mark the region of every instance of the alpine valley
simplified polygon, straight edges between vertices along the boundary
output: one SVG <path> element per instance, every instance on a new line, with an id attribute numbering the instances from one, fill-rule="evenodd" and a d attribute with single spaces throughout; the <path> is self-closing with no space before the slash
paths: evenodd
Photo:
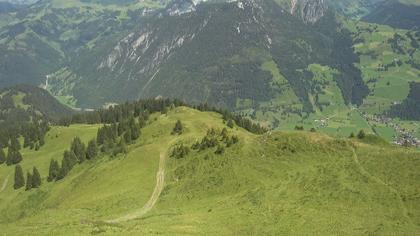
<path id="1" fill-rule="evenodd" d="M 0 235 L 363 235 L 420 235 L 420 0 L 0 0 Z"/>

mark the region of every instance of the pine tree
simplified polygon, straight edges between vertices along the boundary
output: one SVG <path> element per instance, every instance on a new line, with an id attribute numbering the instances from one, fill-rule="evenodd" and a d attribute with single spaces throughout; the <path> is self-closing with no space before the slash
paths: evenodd
<path id="1" fill-rule="evenodd" d="M 32 189 L 33 179 L 31 174 L 29 173 L 31 172 L 27 172 L 26 184 L 25 191 L 28 191 Z"/>
<path id="2" fill-rule="evenodd" d="M 14 138 L 11 138 L 11 146 L 10 146 L 12 149 L 17 151 L 21 149 L 20 143 L 18 139 L 16 137 L 12 137 Z"/>
<path id="3" fill-rule="evenodd" d="M 6 161 L 6 163 L 8 166 L 20 163 L 22 160 L 22 156 L 19 151 L 14 150 L 10 147 L 9 146 L 7 158 Z"/>
<path id="4" fill-rule="evenodd" d="M 76 156 L 73 151 L 66 150 L 63 155 L 63 161 L 65 158 L 66 165 L 67 163 L 68 170 L 71 170 L 78 162 L 78 160 Z"/>
<path id="5" fill-rule="evenodd" d="M 41 186 L 41 178 L 40 174 L 35 166 L 34 168 L 33 166 L 32 182 L 32 186 L 33 188 L 37 188 Z"/>
<path id="6" fill-rule="evenodd" d="M 104 144 L 106 139 L 105 130 L 105 126 L 100 128 L 99 128 L 97 132 L 97 137 L 96 139 L 98 144 L 100 145 Z"/>
<path id="7" fill-rule="evenodd" d="M 119 153 L 127 153 L 127 149 L 126 144 L 124 139 L 122 138 L 119 143 L 115 150 L 114 151 L 113 155 L 115 156 L 116 155 Z"/>
<path id="8" fill-rule="evenodd" d="M 178 134 L 178 135 L 182 134 L 183 130 L 183 126 L 180 120 L 178 120 L 175 125 L 174 130 L 173 128 L 172 134 Z"/>
<path id="9" fill-rule="evenodd" d="M 24 142 L 23 147 L 25 148 L 29 147 L 31 142 L 30 141 L 29 137 L 26 135 L 24 137 Z"/>
<path id="10" fill-rule="evenodd" d="M 132 141 L 132 134 L 130 129 L 129 129 L 125 132 L 124 137 L 124 139 L 126 143 L 130 144 Z"/>
<path id="11" fill-rule="evenodd" d="M 225 150 L 225 149 L 222 145 L 218 145 L 218 146 L 215 152 L 216 154 L 220 155 L 224 154 Z"/>
<path id="12" fill-rule="evenodd" d="M 145 118 L 141 115 L 138 120 L 138 121 L 140 128 L 144 128 L 146 125 L 147 124 Z"/>
<path id="13" fill-rule="evenodd" d="M 98 152 L 98 150 L 97 143 L 95 139 L 94 139 L 90 141 L 89 141 L 86 153 L 87 159 L 93 159 L 97 156 Z"/>
<path id="14" fill-rule="evenodd" d="M 41 148 L 44 144 L 45 146 L 45 135 L 41 135 L 39 139 L 39 145 Z"/>
<path id="15" fill-rule="evenodd" d="M 6 157 L 5 153 L 1 147 L 0 149 L 0 165 L 6 162 Z"/>
<path id="16" fill-rule="evenodd" d="M 25 182 L 22 169 L 20 165 L 16 165 L 15 169 L 14 184 L 14 189 L 18 189 L 24 186 L 25 186 Z"/>
<path id="17" fill-rule="evenodd" d="M 22 156 L 20 152 L 19 151 L 15 151 L 14 154 L 13 164 L 17 164 L 21 162 L 22 160 Z"/>
<path id="18" fill-rule="evenodd" d="M 364 130 L 360 130 L 357 136 L 359 139 L 364 139 L 366 136 L 366 134 Z"/>
<path id="19" fill-rule="evenodd" d="M 140 126 L 135 122 L 134 118 L 131 118 L 130 123 L 131 135 L 131 139 L 133 140 L 137 140 L 140 136 Z"/>
<path id="20" fill-rule="evenodd" d="M 77 158 L 80 163 L 84 162 L 86 159 L 86 155 L 85 146 L 81 141 L 79 137 L 75 137 L 71 145 L 71 151 L 75 154 Z"/>
<path id="21" fill-rule="evenodd" d="M 68 173 L 70 170 L 70 166 L 69 159 L 65 157 L 62 160 L 62 162 L 60 170 L 56 179 L 56 180 L 60 180 L 64 178 Z"/>
<path id="22" fill-rule="evenodd" d="M 57 161 L 53 159 L 51 159 L 49 169 L 49 174 L 47 180 L 49 182 L 50 182 L 56 179 L 59 173 L 60 169 L 59 165 Z"/>
<path id="23" fill-rule="evenodd" d="M 233 128 L 234 127 L 234 123 L 232 119 L 229 119 L 227 125 L 229 128 Z"/>
<path id="24" fill-rule="evenodd" d="M 14 152 L 10 146 L 8 149 L 8 152 L 6 160 L 6 164 L 9 166 L 13 164 L 14 160 Z"/>

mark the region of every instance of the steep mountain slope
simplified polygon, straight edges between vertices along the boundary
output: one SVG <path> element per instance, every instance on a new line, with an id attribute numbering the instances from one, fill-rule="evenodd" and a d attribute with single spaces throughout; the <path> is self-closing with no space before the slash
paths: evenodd
<path id="1" fill-rule="evenodd" d="M 410 29 L 420 29 L 420 2 L 415 0 L 388 0 L 379 4 L 367 15 L 362 19 L 369 22 L 388 25 L 395 28 Z"/>
<path id="2" fill-rule="evenodd" d="M 29 191 L 13 190 L 13 178 L 6 182 L 6 187 L 0 194 L 0 224 L 3 231 L 9 234 L 58 234 L 63 235 L 86 234 L 161 234 L 165 235 L 206 234 L 230 235 L 235 234 L 353 234 L 368 233 L 391 234 L 418 234 L 420 218 L 419 189 L 419 152 L 412 149 L 404 149 L 384 144 L 375 137 L 370 136 L 362 141 L 343 139 L 339 140 L 322 134 L 301 132 L 258 135 L 251 134 L 238 127 L 231 129 L 223 123 L 220 115 L 181 107 L 167 111 L 166 115 L 154 114 L 147 125 L 143 128 L 140 140 L 128 146 L 128 154 L 111 158 L 105 155 L 77 166 L 62 181 L 46 183 L 49 160 L 61 156 L 74 136 L 80 136 L 84 143 L 94 136 L 98 126 L 74 125 L 67 127 L 55 127 L 47 134 L 45 146 L 38 152 L 24 149 L 22 165 L 25 171 L 36 165 L 40 171 L 43 181 L 41 188 Z M 238 135 L 239 143 L 225 149 L 224 153 L 215 154 L 217 147 L 200 150 L 192 150 L 183 157 L 171 156 L 171 150 L 181 144 L 189 146 L 202 139 L 212 127 L 219 133 L 223 128 L 228 128 L 228 135 Z M 165 155 L 164 176 L 164 188 L 153 208 L 142 217 L 110 224 L 114 219 L 129 218 L 147 203 L 155 188 L 160 156 Z M 0 165 L 0 184 L 9 176 L 13 176 L 13 168 Z M 184 128 L 182 135 L 170 135 L 177 120 L 181 120 Z"/>
<path id="3" fill-rule="evenodd" d="M 11 122 L 28 121 L 35 117 L 47 120 L 58 120 L 60 117 L 72 114 L 74 111 L 59 102 L 45 90 L 35 87 L 27 85 L 20 85 L 17 86 L 0 90 L 0 122 Z"/>
<path id="4" fill-rule="evenodd" d="M 161 95 L 182 98 L 192 102 L 204 101 L 222 106 L 233 108 L 242 100 L 251 100 L 256 105 L 263 101 L 270 101 L 277 94 L 281 94 L 279 85 L 290 87 L 299 99 L 303 107 L 300 111 L 313 111 L 313 105 L 308 99 L 312 84 L 310 72 L 306 71 L 309 64 L 315 63 L 326 65 L 338 70 L 337 81 L 346 103 L 360 104 L 367 91 L 357 69 L 350 65 L 358 59 L 351 52 L 351 38 L 340 26 L 333 15 L 322 8 L 307 13 L 303 9 L 311 5 L 302 5 L 302 11 L 296 12 L 298 18 L 272 1 L 243 1 L 237 3 L 205 4 L 198 5 L 196 11 L 180 15 L 173 16 L 170 12 L 158 19 L 152 17 L 145 19 L 140 29 L 132 32 L 109 50 L 109 45 L 96 48 L 87 56 L 82 59 L 81 65 L 89 64 L 94 66 L 68 68 L 64 76 L 73 78 L 70 83 L 74 83 L 74 96 L 84 105 L 96 106 L 108 102 L 118 102 L 139 97 L 152 97 Z M 264 63 L 273 61 L 286 81 L 280 81 L 278 86 L 270 73 L 261 68 Z M 66 88 L 60 86 L 63 75 L 59 74 L 50 76 L 49 84 L 54 87 L 52 91 L 60 91 Z M 304 21 L 298 19 L 303 11 L 306 15 L 302 16 Z M 91 93 L 94 86 L 97 93 Z M 116 91 L 117 86 L 122 89 Z"/>
<path id="5" fill-rule="evenodd" d="M 0 28 L 0 54 L 4 56 L 0 57 L 0 87 L 10 86 L 15 84 L 28 83 L 34 85 L 38 85 L 45 81 L 45 76 L 56 71 L 69 64 L 77 63 L 82 51 L 95 46 L 96 41 L 101 38 L 106 38 L 107 43 L 114 43 L 115 38 L 119 39 L 119 34 L 132 28 L 138 18 L 147 13 L 146 9 L 155 9 L 161 7 L 161 1 L 130 1 L 122 3 L 118 1 L 111 1 L 99 3 L 90 1 L 80 1 L 76 0 L 70 1 L 58 0 L 52 1 L 48 0 L 39 2 L 28 7 L 24 7 L 15 13 L 5 14 L 0 14 L 0 18 L 9 23 Z"/>

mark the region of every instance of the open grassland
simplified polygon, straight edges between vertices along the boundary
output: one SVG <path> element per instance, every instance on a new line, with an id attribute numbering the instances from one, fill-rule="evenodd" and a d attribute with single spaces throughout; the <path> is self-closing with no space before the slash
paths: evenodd
<path id="1" fill-rule="evenodd" d="M 68 128 L 55 127 L 48 134 L 45 146 L 38 152 L 25 150 L 22 165 L 25 171 L 34 165 L 38 167 L 43 178 L 43 184 L 40 189 L 28 192 L 12 190 L 13 176 L 0 196 L 0 228 L 9 235 L 45 234 L 52 235 L 69 235 L 94 233 L 125 235 L 142 234 L 185 235 L 190 234 L 215 235 L 296 234 L 339 235 L 380 234 L 415 235 L 420 233 L 420 173 L 420 153 L 412 149 L 404 149 L 389 145 L 380 139 L 370 136 L 363 141 L 346 139 L 340 140 L 324 134 L 300 132 L 279 132 L 257 136 L 236 127 L 227 131 L 239 137 L 239 142 L 226 150 L 222 155 L 215 154 L 215 148 L 191 152 L 184 158 L 176 159 L 168 155 L 172 146 L 176 144 L 190 145 L 204 137 L 209 128 L 220 130 L 225 127 L 220 115 L 181 107 L 172 110 L 166 115 L 156 114 L 151 117 L 138 142 L 129 146 L 129 153 L 112 158 L 105 156 L 79 165 L 62 181 L 47 183 L 45 179 L 50 158 L 58 158 L 76 134 L 86 142 L 95 135 L 98 126 L 72 126 Z M 147 202 L 155 186 L 160 157 L 162 153 L 166 156 L 164 189 L 155 206 L 147 213 L 136 219 L 114 223 L 104 222 L 134 214 Z M 184 133 L 178 136 L 170 134 L 177 120 L 182 120 Z M 0 183 L 13 172 L 11 167 L 0 167 Z"/>

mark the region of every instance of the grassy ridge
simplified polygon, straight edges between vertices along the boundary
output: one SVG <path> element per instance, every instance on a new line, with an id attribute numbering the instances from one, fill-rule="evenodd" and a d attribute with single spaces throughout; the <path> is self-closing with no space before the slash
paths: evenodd
<path id="1" fill-rule="evenodd" d="M 419 202 L 420 176 L 417 171 L 420 166 L 420 154 L 414 150 L 398 148 L 381 143 L 375 146 L 354 140 L 339 140 L 323 134 L 311 133 L 282 132 L 257 136 L 238 128 L 229 129 L 229 133 L 239 135 L 239 143 L 227 149 L 224 155 L 214 155 L 215 149 L 192 151 L 186 158 L 176 159 L 167 157 L 165 187 L 157 204 L 149 213 L 140 219 L 116 224 L 106 224 L 100 222 L 129 214 L 142 207 L 153 191 L 160 153 L 168 151 L 175 143 L 189 145 L 202 138 L 210 127 L 219 130 L 225 127 L 219 114 L 198 111 L 182 107 L 169 111 L 168 115 L 153 115 L 143 131 L 139 142 L 129 146 L 130 151 L 128 155 L 115 158 L 103 157 L 93 162 L 87 162 L 77 167 L 61 182 L 43 185 L 41 189 L 28 192 L 12 190 L 12 180 L 0 197 L 0 226 L 10 235 L 21 235 L 30 233 L 67 235 L 97 233 L 126 235 L 131 234 L 155 234 L 174 235 L 197 234 L 323 234 L 419 234 L 420 215 Z M 72 135 L 83 135 L 84 140 L 90 139 L 98 126 L 72 126 L 68 128 L 53 128 L 42 151 L 55 150 L 60 153 L 67 147 Z M 24 170 L 35 164 L 35 157 L 44 181 L 50 155 L 24 152 Z M 179 136 L 170 135 L 171 131 L 178 118 L 183 122 L 184 132 Z M 0 166 L 0 183 L 11 169 L 4 166 Z M 54 139 L 54 133 L 62 132 L 62 138 Z M 53 142 L 62 139 L 62 144 Z M 378 142 L 369 138 L 370 143 Z"/>

